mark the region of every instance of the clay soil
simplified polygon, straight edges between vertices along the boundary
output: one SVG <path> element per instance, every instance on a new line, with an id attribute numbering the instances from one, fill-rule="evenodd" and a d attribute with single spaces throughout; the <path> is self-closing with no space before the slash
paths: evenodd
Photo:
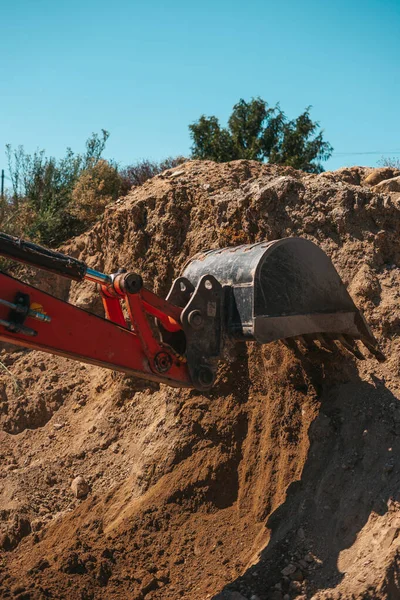
<path id="1" fill-rule="evenodd" d="M 399 532 L 400 519 L 400 193 L 382 190 L 381 180 L 397 175 L 359 167 L 316 175 L 245 161 L 222 164 L 190 161 L 147 182 L 107 209 L 100 223 L 62 248 L 97 269 L 111 273 L 121 266 L 141 272 L 148 288 L 164 296 L 187 259 L 199 250 L 297 235 L 316 241 L 331 258 L 357 304 L 363 311 L 388 359 L 380 364 L 370 356 L 361 362 L 342 349 L 333 354 L 322 350 L 294 353 L 278 342 L 265 346 L 239 344 L 231 361 L 221 365 L 215 387 L 208 393 L 175 389 L 34 351 L 4 347 L 0 356 L 0 598 L 87 600 L 204 600 L 242 600 L 400 598 Z M 72 284 L 41 274 L 40 287 L 84 308 L 101 313 L 101 305 L 92 284 Z M 86 499 L 76 499 L 71 488 L 71 481 L 80 474 L 90 485 Z M 38 282 L 30 272 L 24 279 Z"/>

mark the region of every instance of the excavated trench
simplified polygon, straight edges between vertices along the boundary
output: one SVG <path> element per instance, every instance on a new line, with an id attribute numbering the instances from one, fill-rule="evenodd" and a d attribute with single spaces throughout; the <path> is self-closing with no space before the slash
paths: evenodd
<path id="1" fill-rule="evenodd" d="M 370 358 L 360 363 L 344 351 L 334 355 L 324 351 L 294 354 L 278 342 L 265 346 L 238 344 L 231 361 L 221 366 L 215 387 L 208 393 L 174 389 L 36 352 L 5 348 L 0 357 L 4 367 L 0 380 L 1 461 L 0 466 L 0 597 L 24 599 L 158 599 L 279 600 L 291 598 L 399 598 L 400 467 L 398 461 L 400 446 L 399 193 L 387 191 L 378 178 L 392 179 L 397 173 L 358 168 L 317 175 L 244 161 L 222 164 L 192 161 L 153 179 L 108 209 L 96 227 L 62 248 L 97 269 L 111 272 L 122 266 L 142 272 L 147 286 L 163 296 L 190 256 L 203 249 L 298 235 L 314 240 L 329 254 L 359 307 L 363 309 L 388 358 L 383 365 Z M 41 287 L 87 309 L 102 310 L 91 284 L 56 284 L 53 277 L 41 277 Z M 90 490 L 85 498 L 77 499 L 69 486 L 77 474 L 84 477 Z"/>

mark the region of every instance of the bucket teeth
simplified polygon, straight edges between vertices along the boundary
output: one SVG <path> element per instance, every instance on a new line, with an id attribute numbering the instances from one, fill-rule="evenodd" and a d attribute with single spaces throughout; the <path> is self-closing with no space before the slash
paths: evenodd
<path id="1" fill-rule="evenodd" d="M 307 348 L 307 350 L 312 351 L 319 351 L 320 349 L 318 346 L 315 342 L 316 336 L 313 334 L 303 334 L 305 335 L 301 336 L 303 338 Z"/>
<path id="2" fill-rule="evenodd" d="M 294 338 L 285 338 L 287 339 L 282 339 L 280 340 L 286 347 L 295 352 L 298 352 L 298 347 Z"/>
<path id="3" fill-rule="evenodd" d="M 330 340 L 321 334 L 305 334 L 305 335 L 282 339 L 280 341 L 288 348 L 296 352 L 303 351 L 309 352 L 318 351 L 322 348 L 332 353 L 333 352 L 337 351 L 337 346 Z"/>
<path id="4" fill-rule="evenodd" d="M 297 336 L 280 340 L 285 346 L 295 352 L 313 351 L 323 349 L 333 353 L 338 352 L 338 345 L 343 347 L 359 360 L 365 360 L 364 354 L 360 351 L 355 338 L 346 334 L 325 334 L 320 333 L 316 334 L 306 334 L 301 336 Z M 378 361 L 382 362 L 387 359 L 379 349 L 364 338 L 360 339 L 368 351 L 376 357 Z M 319 346 L 315 343 L 318 342 Z"/>
<path id="5" fill-rule="evenodd" d="M 307 351 L 311 350 L 311 348 L 308 342 L 306 341 L 305 336 L 301 335 L 297 336 L 295 336 L 294 339 Z"/>
<path id="6" fill-rule="evenodd" d="M 325 334 L 319 333 L 317 334 L 307 334 L 290 338 L 282 339 L 281 342 L 290 349 L 298 352 L 299 349 L 307 351 L 319 351 L 321 348 L 331 353 L 334 353 L 338 351 L 338 344 L 342 346 L 353 355 L 360 360 L 364 360 L 365 358 L 356 344 L 355 339 L 350 336 L 343 334 Z M 371 344 L 371 347 L 367 346 L 370 351 L 376 353 L 377 351 Z"/>
<path id="7" fill-rule="evenodd" d="M 315 338 L 319 343 L 321 347 L 329 352 L 334 353 L 337 349 L 337 348 L 333 341 L 329 339 L 326 335 L 324 335 L 321 333 L 317 334 L 315 334 Z"/>
<path id="8" fill-rule="evenodd" d="M 375 358 L 380 362 L 385 362 L 386 358 L 384 354 L 375 346 L 369 342 L 364 338 L 361 338 L 361 340 L 364 345 Z"/>
<path id="9" fill-rule="evenodd" d="M 357 358 L 360 360 L 365 360 L 364 356 L 359 349 L 354 339 L 347 335 L 343 334 L 344 335 L 338 335 L 336 339 L 340 342 L 341 345 L 345 348 Z"/>

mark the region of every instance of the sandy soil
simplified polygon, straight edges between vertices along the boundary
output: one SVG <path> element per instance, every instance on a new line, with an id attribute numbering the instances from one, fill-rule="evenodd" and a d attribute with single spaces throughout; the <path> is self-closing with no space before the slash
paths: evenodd
<path id="1" fill-rule="evenodd" d="M 356 167 L 312 176 L 290 169 L 244 161 L 222 164 L 192 161 L 152 179 L 107 210 L 99 224 L 63 248 L 95 268 L 109 273 L 122 266 L 142 272 L 147 287 L 164 296 L 188 258 L 199 250 L 300 234 L 318 243 L 329 254 L 359 307 L 363 310 L 388 359 L 383 365 L 370 358 L 360 362 L 344 351 L 335 355 L 322 351 L 295 355 L 279 343 L 263 346 L 238 344 L 233 362 L 221 366 L 216 385 L 209 393 L 174 389 L 37 352 L 5 347 L 0 356 L 0 597 L 22 600 L 57 599 L 270 600 L 339 598 L 400 599 L 399 543 L 400 523 L 400 193 L 381 192 L 381 182 L 398 174 Z M 41 275 L 41 287 L 85 308 L 101 312 L 101 304 L 92 285 L 56 281 L 54 277 Z M 90 491 L 85 499 L 76 499 L 70 485 L 77 475 L 85 477 Z"/>

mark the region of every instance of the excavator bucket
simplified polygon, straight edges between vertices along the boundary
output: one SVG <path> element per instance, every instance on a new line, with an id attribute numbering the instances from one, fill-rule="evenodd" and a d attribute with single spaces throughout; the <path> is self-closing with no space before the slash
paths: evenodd
<path id="1" fill-rule="evenodd" d="M 205 276 L 213 276 L 224 289 L 225 332 L 231 339 L 254 340 L 263 344 L 279 340 L 296 349 L 299 345 L 307 349 L 319 347 L 329 350 L 336 349 L 336 341 L 359 358 L 364 358 L 354 340 L 360 340 L 378 360 L 386 359 L 362 314 L 357 308 L 328 256 L 316 245 L 308 240 L 300 238 L 286 238 L 280 240 L 209 251 L 195 256 L 187 264 L 182 275 L 195 288 Z"/>

